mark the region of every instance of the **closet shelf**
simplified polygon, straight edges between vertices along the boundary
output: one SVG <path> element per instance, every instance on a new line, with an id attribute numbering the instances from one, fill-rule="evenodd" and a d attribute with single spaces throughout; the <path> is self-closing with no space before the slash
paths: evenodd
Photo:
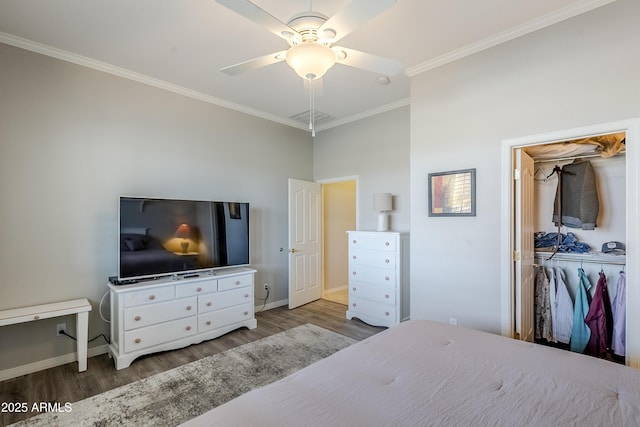
<path id="1" fill-rule="evenodd" d="M 617 265 L 626 265 L 626 255 L 620 255 L 608 254 L 600 252 L 590 252 L 585 254 L 571 253 L 565 253 L 559 252 L 554 255 L 551 261 L 557 260 L 560 261 L 567 261 Z M 550 257 L 553 252 L 551 251 L 535 251 L 535 258 L 541 258 L 545 260 Z"/>

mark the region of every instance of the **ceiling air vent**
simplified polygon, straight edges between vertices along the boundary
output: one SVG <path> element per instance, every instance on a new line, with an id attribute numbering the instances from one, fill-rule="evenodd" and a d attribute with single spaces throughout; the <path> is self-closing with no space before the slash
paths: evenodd
<path id="1" fill-rule="evenodd" d="M 315 126 L 335 119 L 335 117 L 317 110 L 314 110 L 314 120 Z M 310 110 L 306 110 L 306 111 L 296 114 L 290 117 L 292 119 L 304 123 L 309 123 L 310 117 Z"/>

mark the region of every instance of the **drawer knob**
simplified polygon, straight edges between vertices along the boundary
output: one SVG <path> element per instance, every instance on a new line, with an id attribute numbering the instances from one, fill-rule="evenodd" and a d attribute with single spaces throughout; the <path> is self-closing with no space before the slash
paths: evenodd
<path id="1" fill-rule="evenodd" d="M 137 344 L 139 344 L 141 341 L 141 339 L 139 338 L 137 338 L 133 341 Z"/>
<path id="2" fill-rule="evenodd" d="M 235 283 L 235 285 L 240 285 L 241 283 L 240 279 L 239 281 L 238 279 Z"/>
<path id="3" fill-rule="evenodd" d="M 386 313 L 385 311 L 385 316 L 389 316 L 390 313 L 387 311 Z"/>
<path id="4" fill-rule="evenodd" d="M 388 299 L 389 298 L 389 294 L 385 294 L 385 298 Z"/>
<path id="5" fill-rule="evenodd" d="M 155 295 L 151 295 L 147 298 L 150 300 L 155 300 L 156 296 L 155 298 Z"/>
<path id="6" fill-rule="evenodd" d="M 357 240 L 353 239 L 355 240 L 352 240 L 352 243 L 355 244 L 357 243 Z"/>
<path id="7" fill-rule="evenodd" d="M 352 273 L 352 275 L 356 275 L 357 274 L 354 270 Z"/>
<path id="8" fill-rule="evenodd" d="M 356 257 L 358 256 L 354 255 L 353 254 L 352 259 L 356 260 L 358 258 Z"/>
<path id="9" fill-rule="evenodd" d="M 202 290 L 201 286 L 200 288 L 199 286 L 196 290 L 197 292 L 201 292 Z"/>
<path id="10" fill-rule="evenodd" d="M 211 325 L 211 321 L 207 321 L 206 324 L 206 325 L 210 326 L 208 325 Z"/>
<path id="11" fill-rule="evenodd" d="M 355 291 L 356 291 L 356 287 L 353 287 L 352 290 Z"/>
<path id="12" fill-rule="evenodd" d="M 212 302 L 209 301 L 209 303 L 208 301 L 206 305 L 209 307 L 212 305 Z"/>
<path id="13" fill-rule="evenodd" d="M 385 263 L 389 264 L 388 263 L 391 261 L 389 259 L 385 259 Z"/>
<path id="14" fill-rule="evenodd" d="M 244 297 L 247 298 L 249 297 L 249 294 L 245 294 Z"/>
<path id="15" fill-rule="evenodd" d="M 136 321 L 140 321 L 141 320 L 141 316 L 137 316 L 133 319 Z"/>
<path id="16" fill-rule="evenodd" d="M 356 303 L 352 303 L 352 306 L 355 307 L 358 305 Z"/>
<path id="17" fill-rule="evenodd" d="M 243 313 L 245 316 L 249 314 L 249 312 L 248 311 L 244 311 Z"/>
<path id="18" fill-rule="evenodd" d="M 390 246 L 390 243 L 389 242 L 385 242 L 385 246 L 388 246 L 386 247 Z"/>
<path id="19" fill-rule="evenodd" d="M 188 331 L 192 330 L 191 329 L 191 326 L 186 326 L 185 330 L 186 329 Z"/>
<path id="20" fill-rule="evenodd" d="M 388 281 L 390 280 L 390 277 L 389 276 L 385 276 L 385 280 Z"/>
<path id="21" fill-rule="evenodd" d="M 40 318 L 40 316 L 39 315 L 35 315 L 34 318 L 34 320 L 39 320 Z"/>
<path id="22" fill-rule="evenodd" d="M 189 311 L 193 308 L 191 306 L 187 306 L 186 309 L 188 311 Z"/>

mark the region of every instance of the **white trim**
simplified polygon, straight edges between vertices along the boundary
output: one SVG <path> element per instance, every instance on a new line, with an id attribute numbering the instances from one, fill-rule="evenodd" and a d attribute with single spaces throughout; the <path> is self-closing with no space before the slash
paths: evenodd
<path id="1" fill-rule="evenodd" d="M 356 230 L 359 230 L 359 226 L 360 198 L 360 180 L 359 175 L 353 175 L 351 176 L 347 176 L 335 178 L 329 178 L 316 180 L 314 181 L 322 185 L 350 181 L 355 181 L 355 222 Z M 324 192 L 323 194 L 323 204 L 324 202 Z M 324 211 L 324 205 L 323 208 Z M 324 226 L 324 220 L 323 223 Z"/>
<path id="2" fill-rule="evenodd" d="M 284 118 L 239 104 L 215 97 L 190 89 L 104 62 L 57 48 L 0 31 L 0 42 L 78 65 L 141 83 L 204 102 L 264 119 L 302 130 L 308 130 L 308 124 L 289 118 Z M 335 127 L 405 106 L 410 104 L 409 97 L 389 104 L 348 117 L 330 122 L 316 128 L 317 132 Z"/>
<path id="3" fill-rule="evenodd" d="M 300 129 L 307 130 L 307 125 L 295 120 L 281 117 L 215 97 L 136 72 L 87 57 L 13 35 L 8 33 L 0 32 L 0 42 L 44 55 L 127 79 L 141 83 L 191 98 L 261 118 L 285 125 Z"/>
<path id="4" fill-rule="evenodd" d="M 262 304 L 258 305 L 254 307 L 254 311 L 255 313 L 262 312 L 279 307 L 288 305 L 288 299 L 284 299 L 278 301 L 272 302 L 265 305 L 264 309 Z"/>
<path id="5" fill-rule="evenodd" d="M 640 369 L 640 287 L 636 285 L 640 276 L 640 261 L 638 253 L 640 249 L 640 227 L 636 219 L 640 217 L 640 152 L 638 145 L 640 141 L 640 118 L 626 120 L 517 138 L 506 139 L 502 141 L 501 154 L 501 183 L 502 189 L 501 236 L 502 242 L 510 242 L 501 248 L 501 331 L 503 336 L 511 336 L 514 329 L 514 310 L 513 287 L 514 281 L 511 254 L 514 248 L 513 185 L 512 175 L 513 165 L 513 152 L 514 148 L 580 138 L 593 135 L 626 132 L 627 143 L 625 160 L 626 214 L 626 257 L 627 263 L 625 269 L 627 277 L 626 300 L 627 327 L 626 346 L 626 364 Z"/>
<path id="6" fill-rule="evenodd" d="M 346 124 L 393 110 L 410 105 L 410 98 L 405 98 L 400 100 L 365 111 L 361 113 L 350 116 L 340 119 L 333 120 L 316 128 L 317 132 L 340 126 Z"/>
<path id="7" fill-rule="evenodd" d="M 44 360 L 0 371 L 0 381 L 3 381 L 21 376 L 63 365 L 77 361 L 77 352 L 67 354 Z M 107 344 L 99 346 L 88 348 L 88 357 L 92 357 L 108 353 L 108 346 Z"/>
<path id="8" fill-rule="evenodd" d="M 586 0 L 577 2 L 536 19 L 531 20 L 510 29 L 454 50 L 442 55 L 412 67 L 407 68 L 405 71 L 406 76 L 412 77 L 482 51 L 552 25 L 613 2 L 614 0 Z"/>

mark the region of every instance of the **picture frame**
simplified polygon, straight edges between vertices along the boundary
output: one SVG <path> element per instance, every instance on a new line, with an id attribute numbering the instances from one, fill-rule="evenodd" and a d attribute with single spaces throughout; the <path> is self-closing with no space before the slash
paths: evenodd
<path id="1" fill-rule="evenodd" d="M 467 169 L 433 173 L 428 173 L 428 216 L 434 217 L 476 216 L 476 168 L 471 169 Z"/>

